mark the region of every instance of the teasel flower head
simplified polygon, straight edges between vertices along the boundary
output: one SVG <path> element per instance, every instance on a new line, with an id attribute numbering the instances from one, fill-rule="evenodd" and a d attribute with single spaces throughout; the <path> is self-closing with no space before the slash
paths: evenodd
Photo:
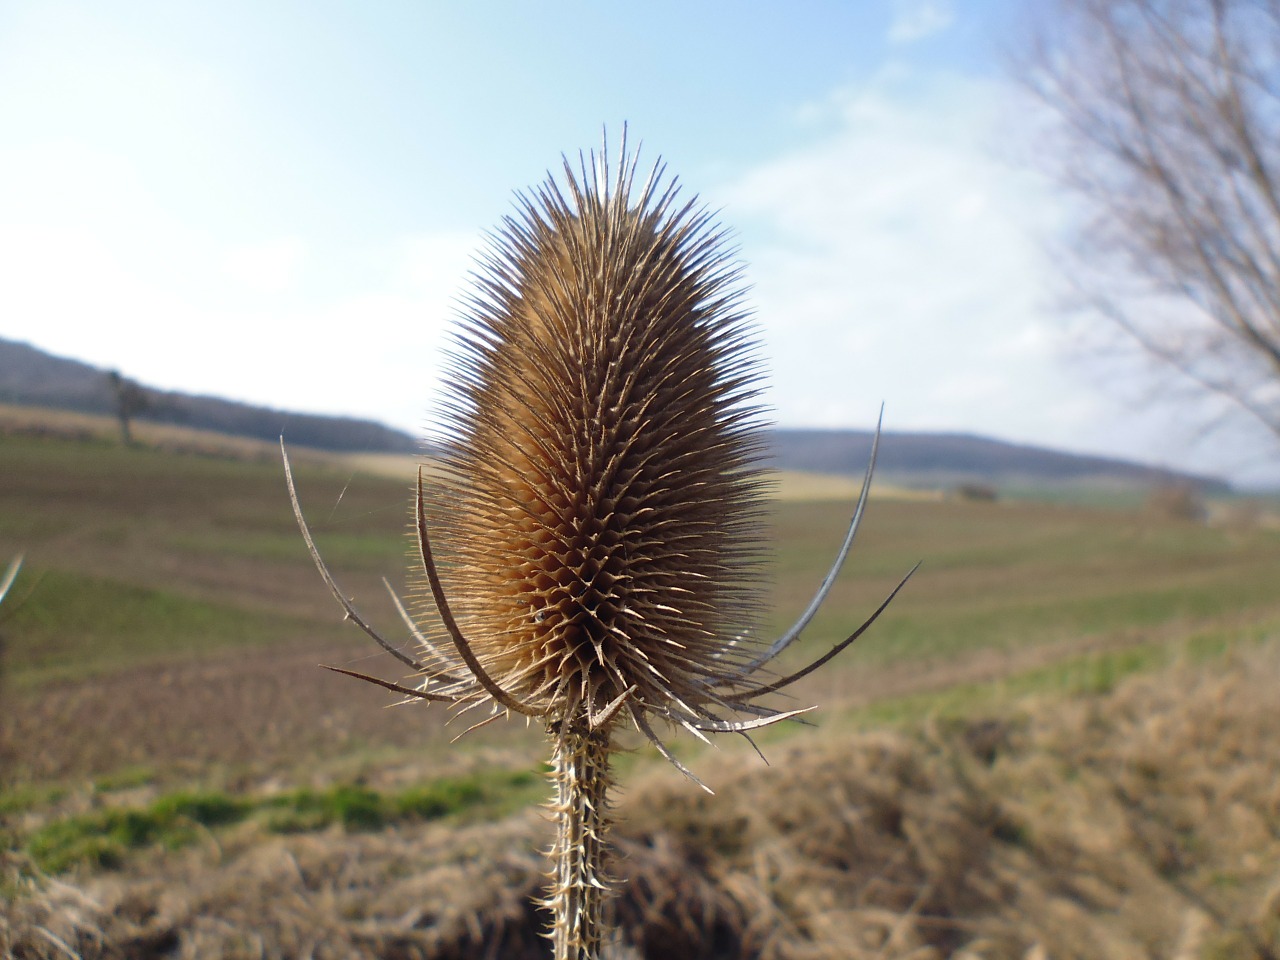
<path id="1" fill-rule="evenodd" d="M 494 239 L 465 310 L 448 383 L 446 478 L 430 498 L 444 556 L 449 557 L 448 594 L 458 598 L 458 621 L 489 676 L 528 710 L 557 722 L 580 716 L 596 726 L 615 703 L 644 729 L 650 717 L 699 722 L 721 707 L 717 692 L 737 679 L 746 651 L 723 640 L 750 630 L 759 608 L 755 591 L 762 552 L 761 411 L 754 401 L 761 379 L 731 252 L 695 202 L 679 203 L 677 188 L 656 170 L 637 188 L 634 161 L 624 155 L 614 178 L 603 162 L 576 172 L 566 163 L 566 187 L 549 181 L 527 198 Z"/>
<path id="2" fill-rule="evenodd" d="M 769 644 L 757 640 L 765 497 L 762 373 L 733 250 L 697 199 L 684 200 L 659 161 L 642 180 L 625 143 L 612 173 L 605 152 L 583 158 L 520 199 L 482 258 L 455 335 L 439 422 L 443 475 L 427 489 L 419 472 L 414 525 L 426 590 L 424 623 L 438 617 L 444 631 L 422 627 L 400 607 L 419 650 L 407 655 L 374 631 L 338 587 L 311 540 L 289 477 L 295 512 L 318 569 L 351 619 L 422 678 L 412 687 L 342 670 L 412 697 L 540 719 L 553 737 L 554 810 L 558 825 L 550 893 L 557 957 L 592 957 L 599 946 L 612 734 L 618 722 L 633 726 L 689 777 L 660 736 L 663 729 L 740 733 L 805 712 L 770 707 L 769 697 L 832 658 L 866 630 L 906 581 L 849 637 L 803 669 L 781 676 L 772 666 L 803 630 L 826 596 L 853 542 L 866 502 L 876 445 L 852 522 L 832 569 L 796 625 Z"/>

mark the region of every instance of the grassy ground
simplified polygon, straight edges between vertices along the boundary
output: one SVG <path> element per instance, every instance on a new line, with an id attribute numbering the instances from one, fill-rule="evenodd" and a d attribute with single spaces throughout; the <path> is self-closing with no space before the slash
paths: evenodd
<path id="1" fill-rule="evenodd" d="M 316 668 L 320 661 L 400 678 L 402 670 L 341 618 L 308 560 L 289 509 L 280 466 L 268 447 L 121 447 L 106 433 L 24 430 L 0 436 L 0 562 L 25 551 L 24 571 L 0 614 L 4 769 L 0 808 L 11 849 L 9 883 L 49 870 L 146 900 L 131 878 L 155 874 L 186 885 L 247 883 L 233 872 L 260 854 L 306 860 L 307 843 L 364 857 L 375 836 L 416 837 L 453 864 L 449 836 L 485 850 L 494 839 L 537 836 L 522 818 L 488 823 L 539 794 L 540 735 L 513 724 L 491 726 L 453 746 L 443 710 L 394 707 L 383 691 Z M 1109 703 L 1143 675 L 1195 676 L 1189 663 L 1235 663 L 1238 651 L 1280 635 L 1280 533 L 1260 525 L 1208 526 L 1130 511 L 1033 502 L 973 503 L 915 497 L 875 499 L 844 575 L 792 660 L 809 658 L 855 627 L 917 559 L 922 569 L 870 634 L 796 692 L 821 706 L 816 731 L 790 726 L 763 738 L 770 758 L 795 771 L 830 759 L 871 729 L 923 745 L 932 730 L 966 731 L 987 719 L 1028 729 L 1064 703 Z M 321 549 L 344 587 L 391 635 L 401 635 L 379 579 L 405 584 L 410 469 L 298 452 L 294 472 Z M 768 630 L 780 629 L 804 607 L 841 539 L 854 492 L 822 478 L 784 477 L 775 515 L 776 568 Z M 754 783 L 744 754 L 730 745 L 717 761 L 678 737 L 679 752 L 721 784 Z M 719 910 L 778 893 L 751 891 L 727 860 L 701 891 Z M 647 750 L 622 761 L 624 793 L 664 776 Z M 523 879 L 496 900 L 517 913 L 532 854 L 507 865 Z M 694 801 L 685 784 L 673 782 L 658 808 L 678 810 Z M 779 923 L 811 937 L 821 922 L 773 914 Z M 653 836 L 638 839 L 642 867 L 656 856 Z M 951 747 L 919 747 L 938 764 Z M 230 872 L 218 873 L 207 859 L 215 849 Z M 953 952 L 927 935 L 916 946 Z M 1068 742 L 1077 726 L 1044 733 Z M 778 949 L 775 956 L 835 956 Z M 1095 956 L 1174 955 L 1102 951 Z M 651 831 L 673 839 L 671 824 Z"/>
<path id="2" fill-rule="evenodd" d="M 13 769 L 20 780 L 103 775 L 144 762 L 166 771 L 171 762 L 233 766 L 241 778 L 291 765 L 311 769 L 344 753 L 443 739 L 440 711 L 382 710 L 383 692 L 315 669 L 318 661 L 398 673 L 357 631 L 344 624 L 306 557 L 275 461 L 124 448 L 105 439 L 83 441 L 9 436 L 0 440 L 0 557 L 26 551 L 27 564 L 1 621 Z M 1153 633 L 1223 620 L 1280 617 L 1280 535 L 1264 529 L 1227 530 L 1127 513 L 1026 502 L 999 504 L 885 499 L 874 501 L 845 574 L 793 657 L 806 658 L 852 629 L 917 559 L 922 570 L 872 633 L 813 680 L 809 691 L 825 702 L 861 695 L 907 670 L 931 677 L 928 690 L 947 683 L 947 672 L 1019 666 L 1087 644 L 1129 644 Z M 402 636 L 379 579 L 404 585 L 409 482 L 355 471 L 338 459 L 302 456 L 297 466 L 299 489 L 324 553 L 345 587 L 389 633 Z M 778 630 L 802 610 L 838 546 L 850 503 L 782 498 L 775 507 L 776 575 L 767 629 Z M 199 734 L 216 717 L 222 737 Z"/>

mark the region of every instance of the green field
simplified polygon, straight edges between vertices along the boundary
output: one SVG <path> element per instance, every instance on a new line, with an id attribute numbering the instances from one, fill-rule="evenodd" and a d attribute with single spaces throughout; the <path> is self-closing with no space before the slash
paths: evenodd
<path id="1" fill-rule="evenodd" d="M 438 820 L 465 826 L 525 808 L 540 792 L 541 735 L 518 724 L 495 724 L 453 745 L 447 711 L 413 705 L 386 709 L 392 694 L 319 669 L 322 662 L 401 679 L 404 670 L 342 619 L 312 566 L 292 516 L 280 463 L 259 449 L 235 456 L 121 447 L 109 440 L 0 435 L 0 563 L 23 552 L 26 563 L 1 612 L 4 775 L 0 803 L 13 885 L 46 871 L 78 876 L 124 871 L 213 842 L 242 851 L 292 835 L 413 830 Z M 1220 527 L 1121 509 L 1032 501 L 985 503 L 873 498 L 859 541 L 835 590 L 784 667 L 810 659 L 858 625 L 917 560 L 923 567 L 873 629 L 842 657 L 799 686 L 797 699 L 819 704 L 814 727 L 786 724 L 761 738 L 769 756 L 803 742 L 819 746 L 860 730 L 912 729 L 1016 712 L 1028 698 L 1107 696 L 1129 677 L 1188 663 L 1218 662 L 1280 636 L 1280 532 L 1261 524 Z M 407 583 L 410 474 L 395 480 L 344 458 L 300 452 L 293 463 L 301 498 L 324 556 L 345 590 L 390 637 L 405 637 L 380 581 Z M 764 629 L 780 630 L 805 606 L 838 546 L 853 504 L 797 494 L 830 486 L 790 477 L 774 507 L 771 531 L 776 550 Z M 662 766 L 648 749 L 638 749 L 621 760 L 623 787 L 648 781 Z M 735 742 L 715 760 L 691 738 L 676 735 L 677 752 L 690 763 L 720 769 L 742 755 Z"/>
<path id="2" fill-rule="evenodd" d="M 321 603 L 322 593 L 290 512 L 279 463 L 176 455 L 109 444 L 7 438 L 0 442 L 5 474 L 0 489 L 0 547 L 8 556 L 24 551 L 28 560 L 7 621 L 9 681 L 20 689 L 52 673 L 73 679 L 173 656 L 224 656 L 232 646 L 271 647 L 308 637 L 325 644 L 346 635 Z M 299 471 L 323 513 L 318 519 L 332 563 L 376 600 L 376 577 L 398 573 L 406 515 L 405 484 L 303 468 Z"/>
<path id="3" fill-rule="evenodd" d="M 141 683 L 151 709 L 182 710 L 164 691 L 203 671 L 217 684 L 236 686 L 238 675 L 290 672 L 306 702 L 294 705 L 300 729 L 328 711 L 377 708 L 383 693 L 316 671 L 317 658 L 400 675 L 342 615 L 313 570 L 289 508 L 281 467 L 275 459 L 179 454 L 112 443 L 9 436 L 0 439 L 0 558 L 25 553 L 27 562 L 3 612 L 5 701 L 19 733 L 14 768 L 21 780 L 48 775 L 110 775 L 118 748 L 95 752 L 82 742 L 61 762 L 58 729 L 30 729 L 25 719 L 47 717 L 41 702 L 92 699 Z M 1280 533 L 1265 529 L 1222 529 L 1143 514 L 1028 501 L 992 503 L 875 499 L 844 574 L 789 661 L 798 664 L 853 629 L 918 559 L 919 573 L 871 632 L 808 684 L 819 699 L 865 697 L 883 676 L 899 676 L 914 663 L 933 690 L 981 659 L 989 671 L 1039 668 L 1047 660 L 1280 620 Z M 353 470 L 342 459 L 301 453 L 296 468 L 300 494 L 325 557 L 344 587 L 391 637 L 405 636 L 379 582 L 385 576 L 401 591 L 408 575 L 409 483 Z M 776 553 L 765 631 L 779 631 L 802 610 L 833 557 L 852 506 L 848 502 L 784 498 L 776 500 L 771 531 Z M 360 724 L 358 750 L 405 744 L 405 735 L 376 742 L 392 723 Z M 327 749 L 310 736 L 297 754 L 301 765 L 340 757 L 345 747 Z M 238 745 L 224 759 L 258 774 L 257 758 Z M 254 706 L 241 689 L 235 705 L 239 724 Z M 267 700 L 264 714 L 280 727 L 279 704 Z M 316 702 L 322 691 L 342 703 Z M 203 755 L 222 758 L 214 744 Z"/>
<path id="4" fill-rule="evenodd" d="M 6 617 L 8 681 L 21 689 L 53 675 L 73 679 L 164 658 L 222 656 L 232 647 L 266 648 L 306 640 L 322 645 L 349 638 L 309 561 L 289 509 L 280 463 L 177 455 L 104 443 L 9 438 L 0 439 L 0 557 L 26 552 L 27 565 Z M 1280 607 L 1276 588 L 1280 537 L 1275 531 L 1217 529 L 1126 512 L 1024 502 L 1001 504 L 886 500 L 874 503 L 844 575 L 808 634 L 810 648 L 835 639 L 879 600 L 917 559 L 924 566 L 880 626 L 852 653 L 851 660 L 883 661 L 955 655 L 979 648 L 1011 648 Z M 299 489 L 326 559 L 360 601 L 378 614 L 389 614 L 377 578 L 405 581 L 410 475 L 399 481 L 352 472 L 331 456 L 323 466 L 298 465 Z M 776 549 L 770 628 L 789 622 L 826 571 L 852 507 L 847 502 L 779 500 L 772 530 Z"/>

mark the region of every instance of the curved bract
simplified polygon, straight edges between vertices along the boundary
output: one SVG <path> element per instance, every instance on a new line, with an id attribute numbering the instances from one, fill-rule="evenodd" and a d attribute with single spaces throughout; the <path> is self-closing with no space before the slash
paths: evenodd
<path id="1" fill-rule="evenodd" d="M 20 554 L 11 560 L 3 576 L 0 576 L 0 602 L 2 604 L 14 582 L 23 564 L 24 556 Z"/>

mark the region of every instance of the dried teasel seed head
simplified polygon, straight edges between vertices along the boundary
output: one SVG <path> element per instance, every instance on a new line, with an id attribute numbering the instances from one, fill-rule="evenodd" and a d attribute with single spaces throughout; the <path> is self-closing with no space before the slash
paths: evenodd
<path id="1" fill-rule="evenodd" d="M 701 717 L 750 660 L 751 651 L 724 640 L 748 631 L 757 616 L 756 588 L 763 549 L 762 412 L 756 400 L 761 373 L 732 250 L 696 200 L 683 201 L 659 163 L 641 186 L 625 146 L 614 176 L 596 154 L 564 167 L 564 185 L 552 178 L 519 201 L 519 214 L 506 219 L 483 258 L 456 337 L 442 407 L 443 482 L 433 485 L 428 506 L 445 590 L 478 661 L 504 691 L 554 722 L 595 716 L 630 690 L 628 715 Z"/>
<path id="2" fill-rule="evenodd" d="M 694 732 L 743 733 L 808 711 L 771 709 L 765 700 L 829 662 L 866 632 L 913 575 L 914 567 L 855 632 L 800 669 L 779 677 L 770 666 L 799 638 L 831 590 L 862 521 L 878 447 L 878 426 L 862 490 L 834 564 L 797 622 L 768 645 L 750 641 L 758 566 L 763 554 L 762 414 L 756 402 L 759 372 L 731 252 L 697 201 L 681 202 L 659 162 L 643 186 L 635 190 L 636 163 L 624 144 L 615 178 L 603 158 L 566 165 L 564 188 L 550 177 L 494 237 L 458 332 L 443 404 L 444 479 L 426 501 L 421 470 L 415 512 L 417 545 L 430 593 L 425 622 L 438 615 L 449 641 L 434 643 L 392 596 L 420 649 L 415 658 L 388 641 L 361 615 L 330 573 L 307 527 L 282 439 L 284 471 L 296 520 L 321 577 L 350 620 L 422 680 L 413 688 L 339 667 L 331 668 L 420 700 L 452 703 L 459 711 L 482 705 L 544 719 L 553 740 L 551 809 L 557 826 L 545 905 L 554 917 L 549 933 L 557 960 L 595 960 L 604 942 L 609 774 L 614 721 L 626 716 L 666 758 L 699 783 L 653 732 L 653 716 Z"/>

